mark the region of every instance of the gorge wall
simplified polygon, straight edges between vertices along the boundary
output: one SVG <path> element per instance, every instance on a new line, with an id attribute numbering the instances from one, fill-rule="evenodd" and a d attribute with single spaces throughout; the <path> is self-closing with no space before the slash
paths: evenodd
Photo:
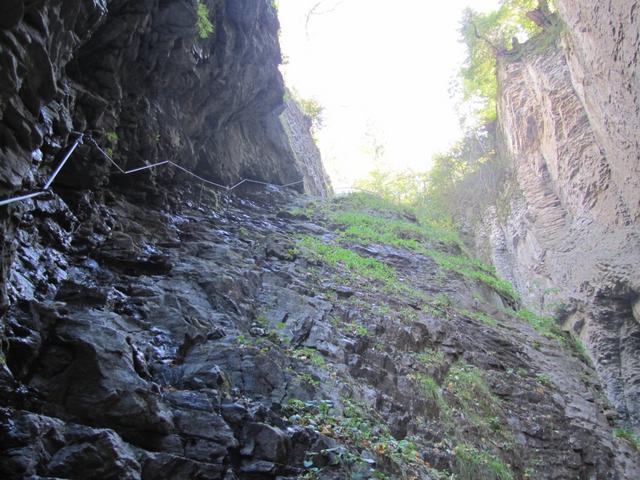
<path id="1" fill-rule="evenodd" d="M 296 155 L 278 117 L 285 110 L 283 81 L 278 69 L 281 60 L 276 10 L 270 1 L 256 0 L 236 1 L 212 0 L 204 2 L 214 31 L 200 35 L 196 1 L 114 0 L 31 2 L 11 0 L 0 6 L 0 147 L 3 157 L 0 172 L 0 197 L 5 198 L 16 192 L 40 187 L 78 131 L 91 135 L 123 167 L 129 169 L 168 159 L 209 179 L 228 185 L 246 177 L 282 185 L 304 178 L 308 192 L 323 196 L 327 190 L 327 177 L 313 178 L 320 173 L 319 157 L 309 158 Z M 70 192 L 66 200 L 73 203 L 73 192 L 91 188 L 119 189 L 138 196 L 141 201 L 176 203 L 176 198 L 165 187 L 183 182 L 185 175 L 172 168 L 150 170 L 126 177 L 118 174 L 96 148 L 85 141 L 53 187 L 58 193 Z M 0 211 L 3 231 L 1 284 L 5 285 L 11 260 L 13 236 L 25 206 L 16 204 Z M 5 292 L 0 303 L 8 304 Z"/>
<path id="2" fill-rule="evenodd" d="M 640 85 L 638 55 L 640 48 L 640 23 L 638 19 L 639 2 L 598 2 L 557 0 L 562 32 L 557 42 L 549 42 L 550 33 L 530 41 L 517 52 L 504 56 L 499 62 L 498 120 L 500 155 L 513 165 L 514 179 L 507 207 L 488 209 L 477 230 L 477 247 L 490 257 L 502 275 L 512 280 L 527 304 L 558 317 L 566 326 L 580 336 L 590 352 L 612 403 L 624 421 L 638 429 L 640 425 L 640 273 L 638 267 L 640 260 Z"/>
<path id="3" fill-rule="evenodd" d="M 181 172 L 168 168 L 120 176 L 91 142 L 84 142 L 48 195 L 0 208 L 2 238 L 0 370 L 0 478 L 330 480 L 362 478 L 439 480 L 628 479 L 640 477 L 637 446 L 615 435 L 612 413 L 594 369 L 561 331 L 545 336 L 505 304 L 504 286 L 490 268 L 469 257 L 455 235 L 434 224 L 420 224 L 415 213 L 364 194 L 318 203 L 291 190 L 268 185 L 225 194 L 191 183 Z M 167 159 L 225 185 L 247 177 L 278 184 L 303 181 L 297 189 L 322 197 L 331 192 L 304 113 L 284 97 L 274 3 L 270 0 L 206 0 L 213 30 L 200 36 L 198 2 L 190 0 L 4 0 L 0 6 L 0 198 L 40 187 L 78 131 L 89 135 L 127 169 Z M 609 396 L 624 420 L 635 420 L 637 274 L 634 268 L 637 207 L 617 155 L 633 167 L 631 143 L 619 144 L 612 138 L 616 109 L 606 106 L 597 85 L 573 86 L 579 75 L 596 75 L 583 63 L 607 51 L 570 49 L 605 27 L 599 23 L 566 38 L 563 49 L 524 52 L 521 59 L 501 65 L 502 151 L 515 161 L 521 194 L 513 198 L 509 215 L 487 215 L 478 242 L 488 249 L 502 274 L 512 279 L 528 300 L 549 308 L 554 296 L 572 299 L 562 317 L 588 342 Z M 579 24 L 604 12 L 567 2 L 563 15 Z M 620 76 L 633 80 L 629 46 L 620 49 Z"/>

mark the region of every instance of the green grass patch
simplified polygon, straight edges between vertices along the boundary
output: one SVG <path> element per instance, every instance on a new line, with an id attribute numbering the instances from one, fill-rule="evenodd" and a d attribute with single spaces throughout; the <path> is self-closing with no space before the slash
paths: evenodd
<path id="1" fill-rule="evenodd" d="M 586 364 L 590 366 L 593 366 L 591 358 L 586 348 L 580 338 L 572 334 L 570 335 L 572 343 L 571 344 L 576 355 Z"/>
<path id="2" fill-rule="evenodd" d="M 640 437 L 636 435 L 629 430 L 622 428 L 614 428 L 613 432 L 615 436 L 622 439 L 626 441 L 632 445 L 636 451 L 640 452 Z"/>
<path id="3" fill-rule="evenodd" d="M 388 283 L 392 283 L 397 280 L 396 273 L 394 269 L 375 259 L 361 256 L 351 250 L 341 247 L 324 243 L 315 237 L 305 236 L 299 240 L 298 246 L 302 254 L 321 261 L 334 267 L 341 266 L 351 273 L 359 276 L 382 281 Z"/>
<path id="4" fill-rule="evenodd" d="M 388 199 L 376 194 L 364 192 L 355 192 L 335 200 L 334 203 L 338 208 L 345 210 L 351 209 L 368 210 L 381 213 L 386 213 L 390 212 L 412 218 L 416 218 L 417 214 L 416 209 L 406 205 Z"/>
<path id="5" fill-rule="evenodd" d="M 325 361 L 324 357 L 315 350 L 311 348 L 303 347 L 304 348 L 299 348 L 293 351 L 293 357 L 308 362 L 312 365 L 317 367 L 321 367 L 325 366 Z"/>
<path id="6" fill-rule="evenodd" d="M 478 311 L 460 310 L 459 313 L 463 315 L 474 319 L 488 326 L 492 327 L 496 327 L 498 324 L 497 320 L 484 312 Z"/>
<path id="7" fill-rule="evenodd" d="M 433 250 L 430 250 L 425 253 L 434 259 L 441 268 L 457 273 L 468 278 L 478 280 L 490 287 L 511 302 L 517 302 L 518 296 L 510 282 L 496 276 L 494 268 L 479 261 L 463 255 L 452 255 Z"/>
<path id="8" fill-rule="evenodd" d="M 351 208 L 363 203 L 371 208 L 367 201 L 376 204 L 372 211 L 359 211 L 354 209 L 338 210 L 329 214 L 330 221 L 337 225 L 341 240 L 359 243 L 363 245 L 382 244 L 403 248 L 431 257 L 442 268 L 482 282 L 510 301 L 515 302 L 518 297 L 511 283 L 498 277 L 494 268 L 470 257 L 455 231 L 438 226 L 434 223 L 411 221 L 404 218 L 390 218 L 388 214 L 404 210 L 404 207 L 393 206 L 392 202 L 378 198 L 375 202 L 373 194 L 366 197 L 361 196 L 355 201 L 343 200 Z M 435 242 L 456 247 L 462 253 L 458 255 L 441 252 L 432 248 Z M 380 211 L 381 206 L 388 209 Z"/>
<path id="9" fill-rule="evenodd" d="M 492 288 L 508 300 L 515 302 L 518 296 L 510 282 L 499 278 L 493 267 L 472 258 L 466 253 L 466 249 L 455 230 L 425 219 L 418 221 L 414 210 L 374 195 L 364 194 L 354 194 L 334 202 L 337 210 L 326 212 L 330 222 L 336 225 L 340 240 L 344 242 L 353 242 L 364 245 L 375 244 L 384 244 L 406 249 L 430 257 L 442 268 L 482 282 Z M 443 253 L 433 247 L 444 244 L 459 250 L 460 254 Z"/>
<path id="10" fill-rule="evenodd" d="M 537 332 L 550 339 L 555 339 L 565 348 L 569 347 L 565 336 L 560 327 L 557 325 L 552 317 L 538 315 L 526 309 L 521 309 L 515 312 L 516 316 L 530 324 Z"/>
<path id="11" fill-rule="evenodd" d="M 543 372 L 545 373 L 540 373 L 536 375 L 536 380 L 541 384 L 545 386 L 549 386 L 552 384 L 551 377 L 549 373 Z"/>
<path id="12" fill-rule="evenodd" d="M 421 363 L 426 366 L 437 366 L 442 365 L 446 362 L 446 358 L 443 352 L 427 348 L 423 352 L 411 354 L 415 359 Z"/>
<path id="13" fill-rule="evenodd" d="M 403 248 L 432 258 L 441 268 L 481 282 L 493 289 L 509 302 L 513 304 L 517 303 L 519 297 L 511 283 L 497 276 L 494 267 L 472 258 L 467 253 L 464 245 L 452 226 L 444 226 L 433 220 L 420 217 L 415 209 L 376 195 L 367 193 L 357 193 L 313 207 L 324 215 L 336 226 L 340 241 L 357 243 L 362 245 L 381 244 Z M 445 253 L 436 248 L 434 244 L 444 244 L 458 249 L 460 254 Z M 493 326 L 494 320 L 484 317 L 481 321 Z"/>
<path id="14" fill-rule="evenodd" d="M 369 242 L 387 244 L 419 251 L 421 243 L 439 242 L 450 245 L 454 245 L 461 249 L 464 248 L 456 233 L 429 223 L 421 223 L 400 218 L 392 218 L 375 215 L 371 212 L 352 210 L 344 210 L 331 213 L 329 217 L 330 221 L 342 227 L 342 234 L 348 238 L 352 238 Z"/>
<path id="15" fill-rule="evenodd" d="M 448 407 L 442 395 L 440 387 L 433 377 L 420 373 L 413 373 L 408 375 L 409 380 L 413 382 L 427 400 L 437 406 L 440 415 L 447 416 L 448 412 Z"/>
<path id="16" fill-rule="evenodd" d="M 456 471 L 460 480 L 513 480 L 514 476 L 508 467 L 498 458 L 487 452 L 479 450 L 466 443 L 462 443 L 457 445 L 454 450 Z"/>
<path id="17" fill-rule="evenodd" d="M 453 412 L 475 427 L 480 435 L 488 439 L 497 440 L 501 439 L 507 442 L 511 442 L 511 435 L 509 431 L 503 431 L 504 424 L 501 420 L 502 412 L 499 399 L 492 393 L 480 369 L 473 366 L 458 362 L 451 367 L 443 382 L 448 394 L 447 401 Z"/>

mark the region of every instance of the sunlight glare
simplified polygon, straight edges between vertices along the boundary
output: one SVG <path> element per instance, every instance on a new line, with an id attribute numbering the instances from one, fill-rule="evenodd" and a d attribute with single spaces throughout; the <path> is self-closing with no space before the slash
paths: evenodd
<path id="1" fill-rule="evenodd" d="M 307 13 L 319 0 L 279 0 L 279 14 L 282 27 L 281 42 L 286 62 L 282 69 L 288 86 L 295 88 L 302 97 L 317 99 L 324 108 L 324 127 L 317 135 L 325 164 L 336 189 L 350 187 L 356 179 L 365 177 L 372 168 L 382 168 L 395 171 L 428 169 L 433 155 L 448 149 L 461 135 L 455 104 L 449 93 L 454 76 L 464 60 L 464 47 L 459 41 L 458 29 L 463 9 L 468 6 L 484 11 L 497 7 L 498 0 L 450 0 L 446 2 L 429 2 L 422 0 L 325 0 L 316 15 L 311 16 L 305 29 Z M 371 142 L 385 145 L 385 155 L 376 166 L 371 154 Z"/>

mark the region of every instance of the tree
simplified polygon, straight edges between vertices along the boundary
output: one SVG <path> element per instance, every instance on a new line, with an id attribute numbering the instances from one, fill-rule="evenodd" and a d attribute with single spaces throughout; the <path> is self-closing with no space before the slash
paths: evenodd
<path id="1" fill-rule="evenodd" d="M 525 40 L 541 32 L 542 28 L 528 15 L 532 11 L 548 10 L 547 2 L 543 0 L 539 7 L 537 0 L 503 0 L 499 10 L 487 13 L 480 13 L 468 8 L 464 12 L 460 28 L 461 39 L 467 48 L 467 58 L 459 73 L 464 101 L 477 103 L 474 113 L 479 122 L 493 121 L 496 116 L 497 83 L 496 72 L 497 56 L 504 54 L 514 45 L 518 45 L 520 40 Z"/>

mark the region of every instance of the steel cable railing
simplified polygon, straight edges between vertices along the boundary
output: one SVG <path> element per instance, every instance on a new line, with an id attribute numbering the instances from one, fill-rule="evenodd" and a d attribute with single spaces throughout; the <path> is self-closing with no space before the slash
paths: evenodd
<path id="1" fill-rule="evenodd" d="M 78 136 L 61 161 L 50 176 L 42 189 L 32 192 L 0 200 L 0 206 L 4 206 L 17 202 L 26 200 L 50 193 L 51 186 L 74 152 L 79 145 L 84 143 L 85 138 L 122 174 L 127 175 L 158 167 L 164 165 L 169 165 L 174 167 L 198 180 L 204 184 L 210 185 L 224 190 L 230 192 L 246 183 L 250 183 L 281 188 L 291 187 L 303 183 L 303 179 L 298 181 L 285 184 L 277 184 L 246 178 L 231 186 L 225 186 L 202 177 L 180 165 L 172 161 L 168 160 L 163 161 L 137 168 L 126 170 L 116 163 L 108 153 L 100 147 L 96 141 L 91 136 L 81 132 L 72 132 L 78 135 Z"/>

